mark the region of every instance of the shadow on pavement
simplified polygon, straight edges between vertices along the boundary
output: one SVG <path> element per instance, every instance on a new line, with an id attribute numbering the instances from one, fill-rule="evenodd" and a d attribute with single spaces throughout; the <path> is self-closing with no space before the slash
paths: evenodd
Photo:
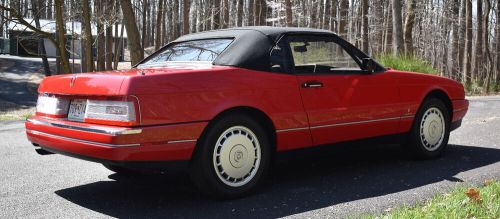
<path id="1" fill-rule="evenodd" d="M 28 87 L 37 87 L 38 85 L 30 81 L 30 77 L 36 72 L 41 72 L 42 66 L 41 61 L 22 60 L 4 59 L 2 60 L 10 62 L 13 64 L 5 69 L 1 69 L 2 73 L 0 80 L 0 99 L 8 101 L 16 104 L 21 106 L 2 106 L 0 110 L 6 112 L 17 109 L 22 108 L 26 108 L 36 105 L 37 95 L 30 91 Z"/>
<path id="2" fill-rule="evenodd" d="M 5 100 L 15 104 L 3 105 L 0 106 L 0 112 L 8 112 L 14 110 L 21 109 L 25 109 L 31 107 L 36 106 L 37 98 L 37 94 L 29 90 L 29 87 L 35 88 L 38 87 L 38 84 L 30 82 L 19 80 L 5 80 L 2 78 L 0 78 L 0 99 Z"/>
<path id="3" fill-rule="evenodd" d="M 121 217 L 216 218 L 227 218 L 231 217 L 246 218 L 251 217 L 270 218 L 281 217 L 352 201 L 399 192 L 445 180 L 461 181 L 453 177 L 458 173 L 495 163 L 500 161 L 500 150 L 489 148 L 472 146 L 450 145 L 446 155 L 438 159 L 421 161 L 411 160 L 405 157 L 401 147 L 382 145 L 360 145 L 325 148 L 306 152 L 300 155 L 278 161 L 268 179 L 264 184 L 258 194 L 237 200 L 227 201 L 213 200 L 200 195 L 192 185 L 186 175 L 178 174 L 151 176 L 143 176 L 136 178 L 122 178 L 114 174 L 109 177 L 117 181 L 102 181 L 56 191 L 56 194 L 78 205 L 100 213 L 114 217 Z"/>
<path id="4" fill-rule="evenodd" d="M 43 67 L 41 59 L 35 59 L 29 60 L 24 57 L 20 57 L 19 59 L 5 58 L 0 57 L 0 63 L 2 63 L 6 66 L 0 66 L 0 99 L 8 101 L 18 105 L 7 106 L 1 105 L 0 108 L 0 112 L 7 112 L 14 110 L 32 107 L 36 105 L 37 98 L 36 89 L 39 86 L 30 79 L 36 73 L 43 74 Z M 55 60 L 49 60 L 49 64 L 52 72 L 54 75 L 56 68 L 56 64 Z M 74 67 L 75 72 L 79 72 L 80 65 L 77 62 Z M 31 92 L 30 89 L 34 89 Z"/>

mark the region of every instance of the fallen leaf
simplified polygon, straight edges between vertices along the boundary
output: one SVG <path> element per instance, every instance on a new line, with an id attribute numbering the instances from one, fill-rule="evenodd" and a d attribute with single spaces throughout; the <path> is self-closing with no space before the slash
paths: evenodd
<path id="1" fill-rule="evenodd" d="M 480 195 L 479 189 L 478 191 L 476 188 L 469 188 L 465 193 L 469 198 L 471 200 L 474 202 L 478 203 L 482 202 Z"/>

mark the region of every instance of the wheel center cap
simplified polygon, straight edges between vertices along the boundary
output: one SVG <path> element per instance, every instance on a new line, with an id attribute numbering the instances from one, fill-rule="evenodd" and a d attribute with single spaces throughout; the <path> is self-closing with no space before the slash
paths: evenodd
<path id="1" fill-rule="evenodd" d="M 229 156 L 229 160 L 231 164 L 234 168 L 240 168 L 244 166 L 247 162 L 246 162 L 248 157 L 246 148 L 242 145 L 239 144 L 234 146 L 233 147 L 230 152 Z"/>
<path id="2" fill-rule="evenodd" d="M 430 129 L 429 132 L 430 137 L 434 138 L 437 137 L 438 133 L 439 135 L 438 130 L 438 125 L 436 121 L 432 121 L 429 128 Z"/>

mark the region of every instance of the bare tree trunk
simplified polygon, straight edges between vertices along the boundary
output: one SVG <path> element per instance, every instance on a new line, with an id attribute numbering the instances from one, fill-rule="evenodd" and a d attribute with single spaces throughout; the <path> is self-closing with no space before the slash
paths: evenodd
<path id="1" fill-rule="evenodd" d="M 122 22 L 120 34 L 120 39 L 119 37 L 118 42 L 114 42 L 116 43 L 115 48 L 114 64 L 113 68 L 116 69 L 117 69 L 118 65 L 120 59 L 119 59 L 122 53 L 122 46 L 123 42 L 124 28 L 123 22 Z"/>
<path id="2" fill-rule="evenodd" d="M 106 35 L 105 42 L 106 50 L 105 54 L 106 58 L 106 70 L 113 70 L 113 41 L 112 24 L 110 23 L 109 22 L 105 29 L 106 31 Z"/>
<path id="3" fill-rule="evenodd" d="M 156 33 L 155 46 L 155 50 L 157 50 L 161 47 L 162 41 L 161 43 L 162 35 L 162 29 L 161 31 L 163 20 L 162 21 L 163 15 L 163 0 L 159 0 L 158 3 L 158 13 L 157 18 Z"/>
<path id="4" fill-rule="evenodd" d="M 345 39 L 347 38 L 347 24 L 349 19 L 348 15 L 349 7 L 349 0 L 341 0 L 339 9 L 340 13 L 339 29 L 338 31 L 341 37 Z"/>
<path id="5" fill-rule="evenodd" d="M 142 14 L 142 48 L 144 48 L 144 50 L 147 46 L 146 47 L 147 33 L 147 16 L 148 4 L 148 0 L 143 0 Z"/>
<path id="6" fill-rule="evenodd" d="M 325 3 L 324 13 L 324 17 L 323 29 L 332 30 L 331 26 L 332 18 L 332 10 L 334 10 L 333 8 L 332 1 L 334 0 L 326 0 Z"/>
<path id="7" fill-rule="evenodd" d="M 155 27 L 154 29 L 155 16 L 152 16 L 152 15 L 154 8 L 152 5 L 154 6 L 154 0 L 152 0 L 148 2 L 147 17 L 147 34 L 146 45 L 142 47 L 146 48 L 152 46 L 154 46 L 154 39 L 155 33 L 154 34 Z"/>
<path id="8" fill-rule="evenodd" d="M 287 26 L 293 26 L 292 20 L 293 22 L 293 20 L 291 0 L 285 0 L 285 4 L 286 16 Z"/>
<path id="9" fill-rule="evenodd" d="M 466 26 L 465 31 L 466 32 L 465 37 L 466 41 L 465 46 L 464 57 L 463 66 L 464 64 L 463 71 L 463 76 L 462 81 L 465 83 L 470 84 L 471 80 L 471 67 L 472 45 L 472 0 L 465 0 L 465 17 L 466 23 L 465 21 Z"/>
<path id="10" fill-rule="evenodd" d="M 127 34 L 127 40 L 131 58 L 131 64 L 134 65 L 141 61 L 144 57 L 143 49 L 141 46 L 141 42 L 139 31 L 135 21 L 135 17 L 130 0 L 120 0 L 120 4 L 122 9 L 123 16 Z"/>
<path id="11" fill-rule="evenodd" d="M 235 25 L 239 27 L 243 26 L 243 5 L 244 1 L 242 0 L 238 0 L 237 3 L 237 25 Z M 229 16 L 229 4 L 228 5 L 228 9 L 227 7 L 226 12 L 227 16 Z M 228 26 L 229 24 L 229 18 L 228 20 Z M 226 0 L 228 3 L 230 1 Z"/>
<path id="12" fill-rule="evenodd" d="M 400 0 L 392 0 L 392 4 L 393 28 L 393 39 L 394 37 L 393 44 L 393 51 L 395 55 L 400 55 L 404 53 L 403 34 L 402 22 L 401 5 Z"/>
<path id="13" fill-rule="evenodd" d="M 189 32 L 189 18 L 190 4 L 190 0 L 183 0 L 183 34 L 188 34 Z"/>
<path id="14" fill-rule="evenodd" d="M 212 21 L 213 29 L 219 29 L 220 27 L 220 0 L 211 0 L 212 2 L 212 7 L 211 5 L 212 11 Z"/>
<path id="15" fill-rule="evenodd" d="M 490 44 L 489 43 L 489 32 L 490 34 L 489 25 L 489 19 L 491 12 L 491 1 L 489 0 L 485 0 L 485 8 L 483 16 L 483 41 L 483 54 L 486 54 L 486 50 L 487 50 Z"/>
<path id="16" fill-rule="evenodd" d="M 98 19 L 98 21 L 96 25 L 97 27 L 97 71 L 101 71 L 105 70 L 106 66 L 105 65 L 105 39 L 103 23 L 104 19 L 104 15 L 103 2 L 101 1 L 95 1 L 95 13 Z"/>
<path id="17" fill-rule="evenodd" d="M 393 0 L 387 0 L 386 15 L 385 27 L 386 31 L 384 41 L 384 53 L 389 53 L 389 52 L 392 48 L 393 37 L 392 18 L 392 5 L 391 1 Z"/>
<path id="18" fill-rule="evenodd" d="M 482 66 L 483 64 L 483 28 L 483 15 L 482 0 L 477 0 L 476 3 L 477 8 L 476 10 L 477 14 L 476 19 L 477 19 L 477 23 L 476 28 L 477 28 L 476 37 L 476 42 L 474 54 L 475 59 L 474 62 L 471 74 L 472 80 L 472 81 L 476 81 L 479 77 L 483 70 Z"/>
<path id="19" fill-rule="evenodd" d="M 451 57 L 451 64 L 450 68 L 451 78 L 456 78 L 456 74 L 460 71 L 459 64 L 458 59 L 457 61 L 459 50 L 459 38 L 459 16 L 460 4 L 460 0 L 454 0 L 451 2 L 452 6 L 452 39 L 451 41 L 452 45 L 450 53 Z"/>
<path id="20" fill-rule="evenodd" d="M 362 49 L 365 53 L 369 53 L 369 41 L 368 37 L 369 33 L 368 14 L 368 9 L 369 5 L 368 0 L 362 0 L 362 24 Z"/>
<path id="21" fill-rule="evenodd" d="M 311 20 L 308 27 L 313 28 L 317 27 L 317 10 L 315 10 L 318 6 L 315 4 L 318 3 L 314 1 L 310 1 L 310 18 Z"/>
<path id="22" fill-rule="evenodd" d="M 63 0 L 55 0 L 56 21 L 57 37 L 61 67 L 61 72 L 57 72 L 60 73 L 71 73 L 70 66 L 69 68 L 69 63 L 66 50 L 65 28 L 65 24 L 63 20 L 63 16 L 62 12 L 63 6 Z"/>
<path id="23" fill-rule="evenodd" d="M 5 16 L 6 11 L 4 10 L 0 10 L 0 37 L 3 37 L 4 35 L 4 25 L 6 26 L 8 25 L 5 20 L 4 18 L 6 15 Z M 5 0 L 1 0 L 0 3 L 1 5 L 5 5 Z"/>
<path id="24" fill-rule="evenodd" d="M 84 63 L 82 63 L 83 71 L 86 72 L 92 72 L 94 69 L 94 64 L 92 50 L 92 43 L 93 41 L 91 31 L 90 14 L 90 10 L 89 1 L 87 0 L 82 0 L 83 23 L 82 26 L 83 29 L 82 42 L 84 45 L 84 51 L 83 49 L 84 56 L 83 61 L 84 59 Z"/>
<path id="25" fill-rule="evenodd" d="M 405 23 L 404 36 L 405 50 L 407 54 L 413 54 L 413 29 L 415 17 L 415 11 L 416 1 L 414 0 L 409 0 L 407 3 L 407 7 Z"/>
<path id="26" fill-rule="evenodd" d="M 50 20 L 53 19 L 53 11 L 52 13 L 53 2 L 52 0 L 48 0 L 47 3 L 47 16 L 46 18 Z"/>
<path id="27" fill-rule="evenodd" d="M 256 14 L 255 19 L 257 19 L 256 25 L 258 25 L 262 26 L 266 25 L 267 9 L 267 5 L 266 0 L 255 0 L 256 2 L 256 10 L 257 16 Z"/>
<path id="28" fill-rule="evenodd" d="M 338 4 L 339 4 L 338 0 L 332 0 L 330 18 L 330 23 L 329 30 L 334 31 L 336 31 L 338 27 L 338 21 L 337 14 Z"/>
<path id="29" fill-rule="evenodd" d="M 44 73 L 46 77 L 51 75 L 50 67 L 47 58 L 44 42 L 44 40 L 42 36 L 38 36 L 39 38 L 38 43 L 39 55 L 41 56 L 44 69 Z M 35 24 L 36 28 L 40 29 L 41 27 L 39 19 L 39 15 L 40 5 L 41 0 L 32 0 L 32 6 Z M 4 25 L 0 22 L 0 26 Z M 3 31 L 0 30 L 1 35 Z"/>
<path id="30" fill-rule="evenodd" d="M 496 9 L 497 7 L 496 16 L 496 29 L 495 33 L 496 37 L 496 74 L 497 72 L 496 79 L 496 85 L 499 86 L 500 86 L 500 21 L 500 1 L 497 0 L 497 4 Z"/>
<path id="31" fill-rule="evenodd" d="M 465 36 L 466 28 L 465 13 L 466 15 L 465 9 L 466 1 L 468 0 L 461 0 L 459 15 L 459 19 L 458 40 L 458 58 L 457 56 L 458 64 L 458 69 L 460 73 L 459 77 L 462 78 L 463 76 L 463 68 L 464 64 L 463 63 L 464 59 L 465 47 Z"/>
<path id="32" fill-rule="evenodd" d="M 483 55 L 487 57 L 489 61 L 489 69 L 486 67 L 487 65 L 483 68 L 484 72 L 482 75 L 486 77 L 486 93 L 490 93 L 490 89 L 491 77 L 494 71 L 494 61 L 491 55 L 489 47 L 489 20 L 491 9 L 491 4 L 490 0 L 485 0 L 485 9 L 483 17 L 483 36 L 481 36 L 483 39 Z"/>
<path id="33" fill-rule="evenodd" d="M 115 18 L 116 17 L 112 17 L 114 9 L 113 7 L 114 5 L 114 0 L 106 0 L 105 11 L 106 26 L 105 31 L 106 36 L 105 37 L 105 68 L 107 70 L 112 70 L 113 68 L 113 25 Z"/>
<path id="34" fill-rule="evenodd" d="M 222 18 L 222 23 L 221 27 L 224 28 L 225 28 L 229 27 L 231 19 L 230 18 L 230 5 L 229 0 L 223 0 L 222 3 L 222 7 L 221 9 L 223 13 L 222 12 L 223 20 Z M 238 19 L 243 15 L 239 14 L 238 14 Z M 237 23 L 236 21 L 235 23 Z"/>
<path id="35" fill-rule="evenodd" d="M 166 0 L 161 0 L 159 1 L 164 1 L 163 5 L 164 4 L 165 5 L 164 10 L 160 13 L 162 13 L 162 22 L 161 24 L 162 28 L 162 32 L 161 36 L 162 36 L 161 40 L 161 44 L 162 46 L 166 44 L 168 42 L 166 41 L 167 35 L 167 18 L 166 14 L 168 5 L 166 4 Z"/>
<path id="36" fill-rule="evenodd" d="M 172 9 L 172 14 L 171 12 L 172 17 L 171 22 L 171 28 L 172 38 L 174 39 L 180 36 L 180 25 L 178 25 L 179 19 L 180 19 L 179 14 L 179 4 L 178 0 L 173 0 Z"/>

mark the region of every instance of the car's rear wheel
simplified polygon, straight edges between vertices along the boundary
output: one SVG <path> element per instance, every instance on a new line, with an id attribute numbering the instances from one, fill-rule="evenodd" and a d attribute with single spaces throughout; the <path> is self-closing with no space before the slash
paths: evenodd
<path id="1" fill-rule="evenodd" d="M 450 116 L 444 103 L 440 99 L 434 98 L 428 98 L 422 105 L 415 118 L 409 138 L 408 145 L 411 147 L 413 155 L 419 158 L 427 159 L 439 156 L 444 152 L 446 145 L 447 147 L 450 131 Z"/>
<path id="2" fill-rule="evenodd" d="M 236 198 L 247 194 L 255 189 L 264 177 L 269 166 L 270 158 L 270 145 L 269 136 L 265 129 L 251 117 L 244 115 L 231 114 L 215 121 L 210 126 L 207 131 L 198 143 L 198 147 L 193 158 L 191 168 L 191 175 L 194 182 L 200 190 L 212 196 L 220 198 Z"/>

